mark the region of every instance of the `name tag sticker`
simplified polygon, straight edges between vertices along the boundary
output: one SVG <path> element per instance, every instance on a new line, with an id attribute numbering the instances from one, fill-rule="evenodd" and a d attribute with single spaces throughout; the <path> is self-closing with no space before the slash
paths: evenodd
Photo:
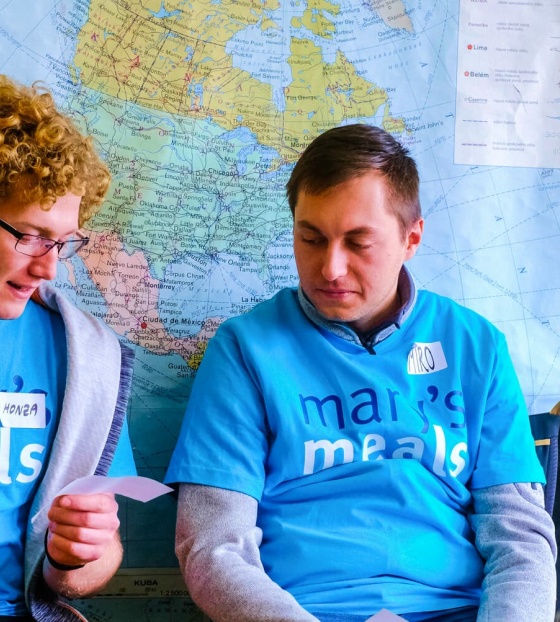
<path id="1" fill-rule="evenodd" d="M 46 427 L 46 417 L 45 394 L 41 393 L 14 393 L 0 392 L 0 422 L 3 428 L 30 428 L 37 429 Z"/>
<path id="2" fill-rule="evenodd" d="M 407 363 L 407 370 L 409 375 L 420 375 L 429 374 L 440 371 L 447 368 L 447 361 L 440 341 L 431 343 L 415 343 L 409 353 Z"/>

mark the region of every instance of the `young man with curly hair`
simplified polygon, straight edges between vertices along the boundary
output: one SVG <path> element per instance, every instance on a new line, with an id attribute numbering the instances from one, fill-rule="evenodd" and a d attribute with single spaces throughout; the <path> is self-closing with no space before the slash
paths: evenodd
<path id="1" fill-rule="evenodd" d="M 48 282 L 56 277 L 58 259 L 71 257 L 89 241 L 78 229 L 98 210 L 110 184 L 110 173 L 93 148 L 91 139 L 84 137 L 70 119 L 58 111 L 49 91 L 41 86 L 26 87 L 0 75 L 0 344 L 0 565 L 0 620 L 83 620 L 66 599 L 91 595 L 107 583 L 119 566 L 122 558 L 117 503 L 111 494 L 56 495 L 68 483 L 86 474 L 134 475 L 135 471 L 125 420 L 133 356 L 102 323 L 76 308 Z"/>

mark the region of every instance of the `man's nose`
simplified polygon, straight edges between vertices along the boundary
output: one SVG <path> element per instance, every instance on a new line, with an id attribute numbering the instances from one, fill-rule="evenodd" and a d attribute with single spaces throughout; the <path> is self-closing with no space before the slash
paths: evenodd
<path id="1" fill-rule="evenodd" d="M 343 249 L 335 245 L 330 245 L 326 250 L 323 262 L 322 273 L 323 277 L 328 281 L 334 281 L 339 278 L 344 277 L 347 273 L 347 259 L 346 254 Z"/>
<path id="2" fill-rule="evenodd" d="M 39 257 L 31 257 L 32 261 L 29 268 L 30 273 L 37 277 L 47 280 L 52 280 L 57 276 L 58 255 L 58 251 L 57 247 L 54 247 L 44 255 Z"/>

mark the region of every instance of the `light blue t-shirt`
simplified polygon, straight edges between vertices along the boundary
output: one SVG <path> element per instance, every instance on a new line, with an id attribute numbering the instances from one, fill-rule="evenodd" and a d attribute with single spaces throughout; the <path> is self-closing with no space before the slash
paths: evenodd
<path id="1" fill-rule="evenodd" d="M 313 324 L 300 308 L 295 290 L 286 289 L 243 316 L 225 322 L 211 340 L 194 383 L 180 437 L 166 477 L 166 482 L 186 482 L 236 490 L 259 500 L 258 525 L 263 531 L 261 558 L 267 574 L 312 613 L 350 613 L 367 617 L 383 607 L 401 612 L 431 611 L 478 604 L 484 568 L 467 517 L 473 489 L 514 482 L 545 482 L 536 456 L 525 405 L 503 335 L 483 318 L 445 298 L 421 290 L 412 313 L 402 327 L 375 347 L 376 355 Z"/>
<path id="2" fill-rule="evenodd" d="M 2 346 L 0 357 L 0 569 L 0 615 L 23 615 L 27 613 L 24 600 L 24 582 L 23 565 L 26 527 L 31 503 L 44 473 L 56 431 L 61 410 L 67 373 L 67 356 L 65 332 L 62 318 L 58 314 L 30 301 L 21 317 L 14 320 L 0 320 L 0 342 Z M 128 475 L 135 472 L 127 432 L 124 427 L 110 470 L 111 475 Z"/>

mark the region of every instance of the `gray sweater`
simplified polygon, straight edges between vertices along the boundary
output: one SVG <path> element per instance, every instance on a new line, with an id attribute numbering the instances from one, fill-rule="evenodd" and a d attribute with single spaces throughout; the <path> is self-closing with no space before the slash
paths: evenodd
<path id="1" fill-rule="evenodd" d="M 283 590 L 267 576 L 260 561 L 259 548 L 263 534 L 256 524 L 258 503 L 254 498 L 238 492 L 191 484 L 184 484 L 180 486 L 176 541 L 176 551 L 186 584 L 195 603 L 215 622 L 317 622 L 317 618 L 304 610 L 288 592 Z M 470 519 L 476 534 L 476 545 L 485 562 L 485 573 L 477 622 L 553 622 L 556 596 L 556 578 L 555 569 L 556 545 L 552 520 L 545 510 L 541 485 L 506 484 L 472 491 L 474 504 Z M 361 616 L 348 616 L 348 622 L 365 622 Z M 324 615 L 320 621 L 329 622 L 331 617 Z M 460 560 L 445 560 L 446 563 L 460 563 Z"/>
<path id="2" fill-rule="evenodd" d="M 121 345 L 113 333 L 93 316 L 78 309 L 56 289 L 44 284 L 39 291 L 41 300 L 47 307 L 60 313 L 64 322 L 68 352 L 67 377 L 62 409 L 46 472 L 33 501 L 29 519 L 25 555 L 25 591 L 28 608 L 37 622 L 84 620 L 83 616 L 50 590 L 43 581 L 44 538 L 48 522 L 47 513 L 53 499 L 65 485 L 80 477 L 93 474 L 104 475 L 108 472 L 117 444 L 126 413 L 126 404 L 131 390 L 133 351 Z"/>

